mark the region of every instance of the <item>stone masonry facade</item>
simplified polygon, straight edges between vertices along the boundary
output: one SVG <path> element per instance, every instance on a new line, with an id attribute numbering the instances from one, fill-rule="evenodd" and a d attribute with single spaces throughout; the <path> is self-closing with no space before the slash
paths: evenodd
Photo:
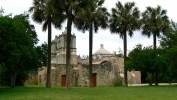
<path id="1" fill-rule="evenodd" d="M 120 78 L 123 78 L 124 66 L 124 61 L 122 57 L 117 57 L 115 56 L 105 49 L 104 48 L 102 43 L 100 49 L 93 54 L 93 63 L 92 61 L 93 67 L 92 65 L 93 72 L 92 70 L 93 76 L 93 84 L 96 86 L 112 86 L 113 84 L 113 80 Z M 51 66 L 52 64 L 51 71 L 51 82 L 52 86 L 65 86 L 66 80 L 66 41 L 67 32 L 65 27 L 65 31 L 60 34 L 60 35 L 55 37 L 55 38 L 52 42 L 52 49 L 51 51 L 52 57 Z M 71 75 L 71 86 L 81 86 L 85 87 L 89 86 L 89 61 L 88 57 L 84 59 L 83 59 L 79 56 L 77 56 L 76 51 L 76 37 L 73 33 L 71 39 L 71 63 L 70 67 Z M 128 80 L 129 84 L 140 84 L 141 82 L 141 73 L 138 71 L 130 71 L 132 72 L 128 72 Z M 47 73 L 46 67 L 43 67 L 42 69 L 38 71 L 38 84 L 41 85 L 45 85 L 46 81 L 46 71 Z"/>

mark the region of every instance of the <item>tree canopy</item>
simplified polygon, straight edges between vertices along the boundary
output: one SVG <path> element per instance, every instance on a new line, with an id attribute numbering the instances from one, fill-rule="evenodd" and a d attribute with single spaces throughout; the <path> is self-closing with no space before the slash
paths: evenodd
<path id="1" fill-rule="evenodd" d="M 37 42 L 38 41 L 36 31 L 35 33 L 34 25 L 32 25 L 30 24 L 28 14 L 24 13 L 24 14 L 17 15 L 13 17 L 9 16 L 0 16 L 0 44 L 1 48 L 0 49 L 0 65 L 2 65 L 7 68 L 11 77 L 10 87 L 13 88 L 15 87 L 15 82 L 17 73 L 22 71 L 26 71 L 35 70 L 40 67 L 41 67 L 41 64 L 39 64 L 38 55 L 35 48 L 35 45 Z"/>
<path id="2" fill-rule="evenodd" d="M 143 22 L 142 27 L 142 34 L 148 36 L 149 38 L 152 34 L 153 36 L 153 44 L 155 49 L 156 47 L 156 37 L 160 37 L 160 33 L 165 33 L 166 30 L 169 26 L 169 20 L 167 15 L 167 11 L 161 8 L 162 7 L 158 5 L 156 8 L 150 7 L 151 6 L 145 8 L 147 9 L 142 13 L 142 19 L 141 21 Z"/>
<path id="3" fill-rule="evenodd" d="M 176 52 L 176 48 L 177 47 L 173 48 L 166 49 L 159 47 L 155 49 L 154 50 L 153 46 L 144 47 L 140 44 L 137 44 L 134 49 L 129 53 L 130 60 L 126 63 L 125 67 L 129 70 L 136 70 L 141 71 L 141 74 L 146 76 L 147 74 L 146 80 L 151 86 L 154 82 L 157 83 L 160 81 L 163 82 L 169 82 L 169 83 L 175 80 L 176 80 L 176 74 L 175 74 L 177 70 L 176 64 L 177 60 L 175 57 L 177 53 Z M 156 77 L 156 73 L 158 73 L 157 75 Z M 154 84 L 157 85 L 159 84 Z M 160 79 L 162 80 L 159 80 Z"/>
<path id="4" fill-rule="evenodd" d="M 166 28 L 166 32 L 161 36 L 160 37 L 160 45 L 164 48 L 172 48 L 176 46 L 177 46 L 177 23 L 176 23 L 173 21 L 170 22 L 170 26 L 167 30 Z"/>

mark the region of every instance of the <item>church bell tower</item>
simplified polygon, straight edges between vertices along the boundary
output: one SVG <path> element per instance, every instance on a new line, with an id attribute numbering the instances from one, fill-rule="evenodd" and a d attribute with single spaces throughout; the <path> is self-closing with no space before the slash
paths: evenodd
<path id="1" fill-rule="evenodd" d="M 55 37 L 55 40 L 53 40 L 52 45 L 52 52 L 53 56 L 51 57 L 55 58 L 56 65 L 57 64 L 66 64 L 66 55 L 67 39 L 67 28 L 66 26 L 64 32 L 62 32 L 62 34 L 58 36 Z M 71 45 L 70 50 L 71 48 L 70 52 L 71 51 L 70 55 L 71 54 L 70 62 L 71 66 L 73 63 L 73 65 L 77 64 L 77 60 L 76 49 L 76 37 L 74 33 L 72 34 L 71 35 Z"/>

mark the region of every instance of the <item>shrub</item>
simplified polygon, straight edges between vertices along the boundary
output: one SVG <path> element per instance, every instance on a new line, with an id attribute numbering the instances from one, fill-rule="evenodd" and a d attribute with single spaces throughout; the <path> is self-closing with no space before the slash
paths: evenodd
<path id="1" fill-rule="evenodd" d="M 10 72 L 11 71 L 7 71 L 9 70 L 4 66 L 0 66 L 0 85 L 3 86 L 9 86 L 10 84 L 10 74 L 9 76 Z M 25 81 L 25 80 L 29 78 L 28 72 L 24 71 L 18 71 L 17 75 L 16 76 L 16 80 L 15 85 L 18 86 L 23 86 Z"/>
<path id="2" fill-rule="evenodd" d="M 122 80 L 122 78 L 116 78 L 114 79 L 113 80 L 113 86 L 122 86 L 123 85 Z"/>

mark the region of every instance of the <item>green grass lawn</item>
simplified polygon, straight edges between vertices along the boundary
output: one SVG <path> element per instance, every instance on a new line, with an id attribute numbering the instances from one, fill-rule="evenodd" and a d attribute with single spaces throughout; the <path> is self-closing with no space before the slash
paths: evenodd
<path id="1" fill-rule="evenodd" d="M 152 87 L 146 86 L 141 86 L 123 87 L 101 87 L 91 88 L 93 89 L 86 87 L 72 87 L 71 90 L 65 90 L 65 88 L 57 87 L 53 87 L 49 89 L 45 88 L 46 87 L 34 86 L 26 86 L 22 87 L 16 87 L 13 89 L 12 89 L 8 87 L 0 87 L 0 100 L 177 100 L 177 86 L 150 86 Z"/>

